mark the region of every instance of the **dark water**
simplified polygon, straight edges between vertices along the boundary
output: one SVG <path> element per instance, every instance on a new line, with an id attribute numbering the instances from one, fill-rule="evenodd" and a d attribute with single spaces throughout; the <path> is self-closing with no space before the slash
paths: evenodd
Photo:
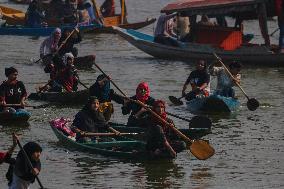
<path id="1" fill-rule="evenodd" d="M 186 152 L 180 153 L 174 161 L 142 162 L 121 160 L 80 152 L 69 151 L 60 144 L 48 125 L 48 121 L 57 117 L 72 117 L 81 107 L 52 107 L 44 109 L 29 109 L 32 115 L 28 126 L 0 126 L 0 150 L 7 149 L 11 143 L 10 135 L 14 130 L 21 134 L 22 143 L 32 140 L 39 142 L 44 149 L 41 157 L 43 166 L 40 178 L 44 186 L 51 188 L 143 188 L 194 188 L 198 189 L 227 188 L 284 188 L 284 149 L 283 115 L 284 73 L 284 68 L 269 68 L 245 67 L 242 71 L 242 85 L 249 96 L 257 98 L 261 103 L 261 107 L 255 112 L 248 111 L 246 107 L 246 99 L 238 89 L 235 89 L 242 104 L 240 110 L 230 115 L 219 115 L 211 116 L 214 123 L 212 134 L 206 136 L 216 151 L 215 156 L 205 161 L 200 161 Z M 160 60 L 155 59 L 138 50 L 116 35 L 104 35 L 85 35 L 82 43 L 78 46 L 82 55 L 86 55 L 95 52 L 97 56 L 97 62 L 128 95 L 133 95 L 137 84 L 141 81 L 149 81 L 152 97 L 166 100 L 169 95 L 179 96 L 183 83 L 193 66 L 180 62 Z M 25 82 L 29 92 L 33 92 L 36 85 L 45 83 L 49 76 L 43 72 L 41 65 L 31 65 L 31 59 L 38 59 L 39 44 L 45 38 L 33 39 L 27 37 L 5 36 L 0 36 L 0 72 L 0 79 L 4 80 L 4 68 L 8 66 L 14 66 L 18 68 L 20 74 L 19 79 Z M 160 8 L 168 1 L 161 0 L 132 1 L 128 0 L 129 21 L 139 21 L 148 17 L 158 16 Z M 81 81 L 89 85 L 92 84 L 99 73 L 94 70 L 80 72 Z M 168 107 L 168 111 L 190 118 L 193 116 L 183 107 Z M 0 188 L 6 188 L 6 182 L 4 174 L 7 169 L 7 165 L 0 165 Z M 120 114 L 120 107 L 116 106 L 116 111 L 112 121 L 126 123 L 127 117 Z M 258 25 L 256 21 L 245 22 L 246 32 L 254 32 L 258 30 Z M 176 125 L 180 128 L 186 128 L 188 123 L 175 119 Z M 269 22 L 271 32 L 277 27 L 275 21 Z M 258 31 L 254 41 L 261 44 L 262 40 Z M 150 26 L 142 30 L 151 33 L 154 26 Z M 278 33 L 274 35 L 273 41 L 277 42 Z M 30 104 L 41 104 L 30 100 Z M 31 188 L 38 188 L 36 182 Z M 17 6 L 22 9 L 26 9 L 23 5 Z M 215 86 L 216 80 L 211 85 Z"/>

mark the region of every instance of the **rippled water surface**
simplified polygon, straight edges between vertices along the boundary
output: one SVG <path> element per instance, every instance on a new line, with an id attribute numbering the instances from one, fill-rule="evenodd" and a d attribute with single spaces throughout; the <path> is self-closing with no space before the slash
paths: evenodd
<path id="1" fill-rule="evenodd" d="M 214 126 L 210 135 L 206 136 L 216 151 L 216 155 L 205 161 L 199 161 L 187 152 L 180 153 L 174 161 L 150 161 L 146 162 L 114 159 L 87 153 L 68 150 L 60 144 L 48 125 L 48 121 L 57 117 L 72 117 L 81 107 L 57 107 L 53 106 L 45 109 L 29 109 L 32 115 L 28 126 L 0 126 L 0 150 L 7 149 L 10 144 L 10 135 L 14 130 L 21 134 L 22 143 L 32 140 L 39 142 L 44 149 L 41 160 L 43 168 L 40 177 L 42 184 L 48 188 L 66 189 L 77 188 L 197 188 L 203 189 L 222 188 L 284 188 L 284 144 L 283 119 L 284 93 L 284 68 L 245 67 L 242 71 L 242 85 L 248 95 L 257 98 L 261 103 L 261 107 L 257 111 L 251 112 L 246 109 L 246 99 L 237 88 L 236 92 L 243 106 L 238 111 L 230 115 L 217 115 L 211 116 Z M 80 54 L 85 55 L 96 52 L 98 63 L 128 95 L 134 95 L 137 84 L 141 81 L 149 81 L 152 97 L 167 100 L 169 95 L 179 96 L 184 81 L 194 66 L 182 62 L 158 60 L 138 50 L 116 35 L 100 34 L 102 35 L 85 35 L 82 43 L 78 45 Z M 0 36 L 0 79 L 4 80 L 4 68 L 8 66 L 14 66 L 18 68 L 20 74 L 19 79 L 25 82 L 29 92 L 33 92 L 36 85 L 45 83 L 48 78 L 40 65 L 35 65 L 30 62 L 38 58 L 39 45 L 44 38 L 34 39 L 28 37 L 6 36 Z M 150 17 L 157 17 L 163 5 L 170 1 L 164 0 L 127 0 L 129 21 L 140 21 Z M 92 84 L 99 73 L 95 69 L 91 71 L 80 71 L 80 79 L 88 85 Z M 258 30 L 258 23 L 255 21 L 245 22 L 245 32 L 256 32 L 254 42 L 263 43 Z M 171 107 L 167 110 L 188 118 L 193 117 L 184 107 Z M 0 165 L 0 188 L 6 188 L 6 182 L 4 174 L 7 169 L 7 165 Z M 112 120 L 117 122 L 126 123 L 127 117 L 120 114 L 120 107 L 116 106 L 116 111 Z M 187 122 L 174 119 L 178 128 L 187 128 Z M 269 21 L 270 33 L 277 27 L 275 21 Z M 153 25 L 141 30 L 152 34 Z M 21 5 L 12 5 L 25 11 L 26 7 Z M 277 42 L 277 33 L 271 41 Z M 36 183 L 30 188 L 39 188 Z M 30 104 L 40 104 L 31 100 Z M 216 83 L 214 79 L 212 86 Z"/>

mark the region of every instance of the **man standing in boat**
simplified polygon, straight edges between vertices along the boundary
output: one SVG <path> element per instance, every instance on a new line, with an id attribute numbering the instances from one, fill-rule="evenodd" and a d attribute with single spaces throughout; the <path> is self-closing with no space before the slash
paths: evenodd
<path id="1" fill-rule="evenodd" d="M 210 65 L 209 70 L 210 74 L 214 76 L 217 76 L 217 86 L 215 91 L 214 94 L 226 97 L 230 97 L 234 98 L 235 96 L 235 92 L 233 88 L 233 86 L 236 86 L 236 83 L 240 84 L 241 78 L 240 69 L 241 71 L 241 64 L 237 62 L 231 62 L 233 63 L 229 64 L 229 70 L 232 75 L 233 75 L 234 79 L 232 79 L 223 67 L 218 67 L 214 65 L 215 64 Z"/>
<path id="2" fill-rule="evenodd" d="M 207 74 L 206 64 L 204 60 L 199 60 L 196 65 L 196 70 L 192 71 L 189 76 L 185 82 L 183 86 L 182 92 L 182 96 L 183 96 L 189 101 L 197 97 L 197 96 L 204 97 L 209 96 L 210 88 L 209 84 L 210 80 L 210 77 L 208 73 Z M 190 92 L 186 94 L 185 92 L 189 84 L 191 85 L 192 89 Z"/>
<path id="3" fill-rule="evenodd" d="M 8 67 L 10 68 L 5 68 L 5 74 L 7 78 L 7 80 L 3 82 L 0 86 L 0 102 L 1 108 L 0 106 L 1 111 L 5 111 L 9 112 L 14 113 L 18 111 L 24 111 L 25 102 L 27 95 L 26 89 L 22 81 L 18 81 L 17 79 L 18 75 L 18 71 L 17 69 L 13 67 Z"/>

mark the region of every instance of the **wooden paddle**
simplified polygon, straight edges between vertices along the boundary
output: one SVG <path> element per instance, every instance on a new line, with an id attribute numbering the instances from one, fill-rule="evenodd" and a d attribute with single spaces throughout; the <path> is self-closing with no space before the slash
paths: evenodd
<path id="1" fill-rule="evenodd" d="M 44 108 L 48 107 L 50 105 L 48 104 L 43 104 L 41 105 L 36 106 L 32 105 L 24 105 L 24 107 L 31 107 L 35 109 Z M 3 106 L 7 107 L 23 107 L 23 105 L 19 104 L 7 104 Z"/>
<path id="2" fill-rule="evenodd" d="M 22 151 L 27 161 L 30 168 L 33 169 L 34 169 L 32 164 L 26 152 L 22 146 L 19 140 L 17 140 L 17 143 L 19 147 Z M 45 189 L 44 188 L 40 180 L 36 174 L 35 177 L 37 181 L 40 186 L 41 189 Z"/>
<path id="3" fill-rule="evenodd" d="M 235 82 L 235 83 L 241 90 L 245 96 L 248 100 L 247 102 L 247 106 L 250 111 L 254 111 L 255 110 L 259 107 L 259 102 L 254 98 L 249 98 L 245 91 L 243 89 L 240 85 L 239 83 Z M 218 61 L 219 61 L 222 66 L 232 79 L 236 79 L 234 77 L 222 61 L 220 57 L 215 53 L 213 53 L 213 54 Z"/>
<path id="4" fill-rule="evenodd" d="M 166 121 L 144 104 L 142 102 L 128 98 L 124 92 L 112 81 L 114 80 L 110 80 L 110 81 L 124 96 L 126 98 L 131 101 L 133 101 L 136 103 L 137 103 L 143 107 L 152 114 L 158 119 L 168 126 L 179 136 L 188 144 L 189 149 L 194 156 L 198 159 L 203 160 L 205 160 L 209 158 L 214 155 L 215 151 L 214 148 L 209 145 L 208 142 L 200 139 L 198 140 L 192 140 L 187 137 L 171 124 Z M 104 75 L 108 77 L 104 71 L 95 63 L 95 65 Z"/>
<path id="5" fill-rule="evenodd" d="M 38 63 L 40 61 L 44 58 L 49 56 L 53 56 L 57 54 L 66 43 L 76 30 L 77 32 L 78 30 L 78 29 L 76 26 L 72 31 L 67 37 L 61 44 L 58 48 L 55 53 L 51 54 L 48 54 L 44 56 L 33 63 Z"/>
<path id="6" fill-rule="evenodd" d="M 108 133 L 98 133 L 86 132 L 82 132 L 81 134 L 80 132 L 79 138 L 80 136 L 85 137 L 100 136 L 115 136 L 130 135 L 137 135 L 140 133 L 120 133 L 119 131 L 119 134 L 110 132 Z"/>

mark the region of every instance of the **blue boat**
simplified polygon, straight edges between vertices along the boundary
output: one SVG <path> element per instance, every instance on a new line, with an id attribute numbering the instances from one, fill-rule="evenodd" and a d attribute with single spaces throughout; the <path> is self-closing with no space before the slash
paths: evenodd
<path id="1" fill-rule="evenodd" d="M 229 113 L 238 109 L 240 105 L 240 103 L 237 99 L 229 97 L 225 97 L 218 95 L 210 95 L 209 97 L 201 98 L 196 98 L 190 101 L 186 102 L 188 109 L 192 112 L 206 112 L 213 113 L 222 112 Z"/>
<path id="2" fill-rule="evenodd" d="M 22 111 L 20 110 L 15 113 L 7 112 L 0 112 L 0 124 L 6 123 L 10 123 L 13 122 L 11 123 L 22 122 L 27 122 L 30 117 L 31 117 L 31 113 L 30 113 L 26 111 Z"/>
<path id="3" fill-rule="evenodd" d="M 28 36 L 48 36 L 54 31 L 56 27 L 43 27 L 33 28 L 21 26 L 7 26 L 5 27 L 0 27 L 0 35 L 9 35 Z M 79 30 L 82 31 L 87 31 L 92 30 L 100 27 L 101 26 L 92 24 L 91 25 L 81 26 L 79 26 Z M 73 26 L 67 25 L 69 26 L 60 26 L 60 27 L 62 30 L 68 28 L 68 29 L 72 29 L 75 27 Z"/>

